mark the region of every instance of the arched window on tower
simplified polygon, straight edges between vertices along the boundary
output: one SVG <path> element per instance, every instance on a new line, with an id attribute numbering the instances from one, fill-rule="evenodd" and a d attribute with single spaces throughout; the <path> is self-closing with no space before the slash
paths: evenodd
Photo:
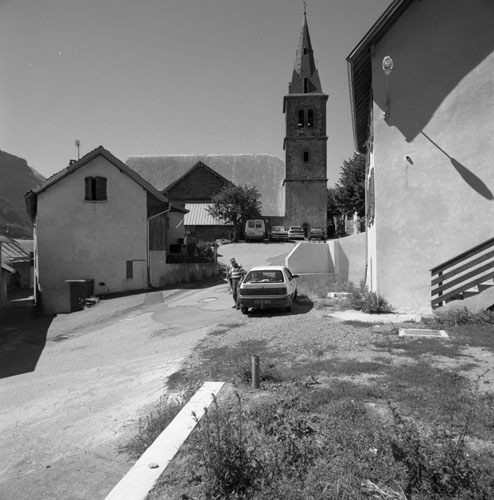
<path id="1" fill-rule="evenodd" d="M 313 109 L 309 109 L 308 112 L 307 127 L 311 128 L 312 127 L 314 126 L 314 113 Z"/>
<path id="2" fill-rule="evenodd" d="M 303 128 L 305 125 L 305 121 L 304 110 L 302 109 L 301 108 L 298 112 L 298 126 L 299 128 Z"/>
<path id="3" fill-rule="evenodd" d="M 309 153 L 308 151 L 304 151 L 303 154 L 303 160 L 306 164 L 309 160 Z"/>
<path id="4" fill-rule="evenodd" d="M 308 93 L 308 78 L 304 78 L 303 84 L 304 86 L 304 92 L 302 93 Z"/>

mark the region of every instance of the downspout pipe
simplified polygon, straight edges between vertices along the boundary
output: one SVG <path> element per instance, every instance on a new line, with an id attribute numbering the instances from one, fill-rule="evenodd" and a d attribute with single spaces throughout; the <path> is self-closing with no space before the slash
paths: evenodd
<path id="1" fill-rule="evenodd" d="M 149 239 L 150 235 L 150 222 L 151 220 L 164 214 L 168 214 L 172 208 L 171 202 L 169 204 L 168 209 L 165 210 L 148 218 L 147 217 L 146 231 L 147 235 L 146 239 L 147 245 L 147 274 L 148 288 L 151 288 L 150 269 L 150 243 Z M 168 236 L 166 233 L 166 241 L 168 240 Z"/>

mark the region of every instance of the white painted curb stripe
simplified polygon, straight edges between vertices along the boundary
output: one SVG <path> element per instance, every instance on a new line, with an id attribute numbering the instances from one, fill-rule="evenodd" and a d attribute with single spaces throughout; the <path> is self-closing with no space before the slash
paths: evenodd
<path id="1" fill-rule="evenodd" d="M 217 395 L 223 386 L 225 382 L 205 382 L 173 420 L 144 453 L 129 471 L 112 490 L 104 500 L 144 500 L 160 476 L 169 464 L 182 445 L 195 427 L 196 423 L 192 413 L 200 420 L 204 414 L 204 410 L 213 402 L 213 396 Z M 154 468 L 149 467 L 152 463 Z"/>

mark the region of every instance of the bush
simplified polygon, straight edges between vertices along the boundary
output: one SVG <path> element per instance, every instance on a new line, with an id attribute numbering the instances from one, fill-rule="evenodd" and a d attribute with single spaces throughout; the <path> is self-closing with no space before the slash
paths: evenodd
<path id="1" fill-rule="evenodd" d="M 474 313 L 466 307 L 459 309 L 454 309 L 444 312 L 439 312 L 434 315 L 438 323 L 442 324 L 458 326 L 458 325 L 475 324 L 481 324 L 485 325 L 490 324 L 494 324 L 494 312 L 487 310 Z"/>
<path id="2" fill-rule="evenodd" d="M 393 309 L 387 300 L 382 296 L 375 292 L 370 292 L 365 285 L 362 281 L 358 290 L 353 291 L 350 297 L 350 303 L 353 309 L 372 314 L 392 313 Z"/>

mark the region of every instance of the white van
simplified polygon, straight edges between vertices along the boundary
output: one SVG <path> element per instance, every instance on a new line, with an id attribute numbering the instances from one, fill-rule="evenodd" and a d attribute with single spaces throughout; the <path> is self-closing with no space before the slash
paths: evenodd
<path id="1" fill-rule="evenodd" d="M 265 225 L 264 220 L 260 219 L 251 219 L 246 221 L 245 230 L 245 240 L 248 241 L 261 240 L 265 239 L 266 235 L 266 229 Z"/>

